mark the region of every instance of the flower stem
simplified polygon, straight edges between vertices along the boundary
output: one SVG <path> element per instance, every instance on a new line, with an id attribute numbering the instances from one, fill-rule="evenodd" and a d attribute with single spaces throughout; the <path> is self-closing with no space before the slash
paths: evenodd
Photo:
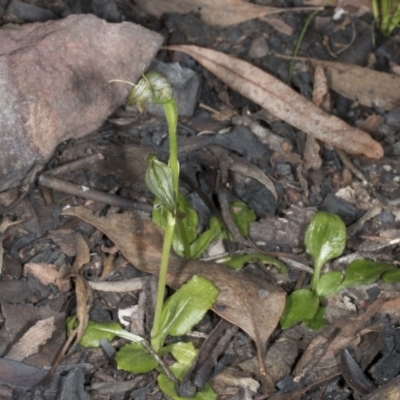
<path id="1" fill-rule="evenodd" d="M 156 352 L 160 352 L 164 338 L 162 334 L 162 323 L 161 319 L 164 300 L 167 275 L 169 260 L 176 223 L 176 212 L 178 208 L 178 203 L 177 205 L 179 182 L 179 168 L 177 144 L 177 108 L 175 100 L 172 98 L 163 104 L 169 130 L 169 143 L 170 155 L 168 164 L 172 172 L 172 179 L 176 202 L 175 207 L 175 213 L 168 212 L 168 222 L 164 234 L 164 239 L 161 260 L 159 277 L 155 312 L 151 337 L 151 345 Z"/>
<path id="2" fill-rule="evenodd" d="M 156 352 L 160 351 L 163 343 L 161 318 L 165 293 L 167 274 L 171 247 L 175 228 L 176 218 L 169 212 L 168 219 L 168 224 L 165 230 L 161 259 L 157 293 L 155 311 L 151 336 L 151 345 Z"/>

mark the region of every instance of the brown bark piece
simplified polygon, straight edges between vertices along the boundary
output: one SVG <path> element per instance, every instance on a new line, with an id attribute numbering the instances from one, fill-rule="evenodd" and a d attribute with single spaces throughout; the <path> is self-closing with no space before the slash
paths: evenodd
<path id="1" fill-rule="evenodd" d="M 0 124 L 0 190 L 4 190 L 18 182 L 35 163 L 46 161 L 59 143 L 68 139 L 81 137 L 97 129 L 116 108 L 123 104 L 130 88 L 126 85 L 109 81 L 113 79 L 120 79 L 135 82 L 149 64 L 161 44 L 161 36 L 131 23 L 110 24 L 92 15 L 73 15 L 64 19 L 48 22 L 6 27 L 0 31 Z"/>

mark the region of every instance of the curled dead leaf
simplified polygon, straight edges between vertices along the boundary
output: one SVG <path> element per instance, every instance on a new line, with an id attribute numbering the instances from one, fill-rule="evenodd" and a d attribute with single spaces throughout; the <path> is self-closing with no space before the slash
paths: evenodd
<path id="1" fill-rule="evenodd" d="M 352 127 L 340 119 L 325 112 L 311 102 L 271 75 L 254 66 L 247 62 L 214 50 L 188 45 L 168 46 L 168 49 L 184 52 L 192 57 L 234 90 L 253 101 L 287 123 L 322 141 L 345 151 L 351 154 L 364 155 L 370 158 L 377 159 L 383 157 L 383 148 L 379 143 L 372 139 L 370 135 L 360 129 Z"/>

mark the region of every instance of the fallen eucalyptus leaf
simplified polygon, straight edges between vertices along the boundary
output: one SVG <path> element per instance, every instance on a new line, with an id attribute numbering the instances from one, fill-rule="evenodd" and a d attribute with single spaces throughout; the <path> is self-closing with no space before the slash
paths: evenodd
<path id="1" fill-rule="evenodd" d="M 167 284 L 176 289 L 195 275 L 204 277 L 212 281 L 218 289 L 219 293 L 213 309 L 218 315 L 244 330 L 255 342 L 258 352 L 258 359 L 260 363 L 260 372 L 263 377 L 267 375 L 263 365 L 263 352 L 265 344 L 277 326 L 285 305 L 285 292 L 278 287 L 241 271 L 234 271 L 222 265 L 207 262 L 186 260 L 171 254 Z M 162 236 L 156 225 L 149 221 L 135 219 L 131 213 L 115 214 L 104 217 L 95 217 L 91 211 L 83 207 L 76 207 L 63 210 L 63 215 L 75 216 L 91 224 L 108 236 L 115 244 L 129 261 L 139 269 L 152 274 L 158 273 L 162 244 Z"/>
<path id="2" fill-rule="evenodd" d="M 377 107 L 385 110 L 390 111 L 399 105 L 400 99 L 399 86 L 400 88 L 400 76 L 393 73 L 389 73 L 378 71 L 372 69 L 350 64 L 346 64 L 338 62 L 313 59 L 304 59 L 310 62 L 314 66 L 319 65 L 323 66 L 326 72 L 330 87 L 336 92 L 347 98 L 357 101 L 363 105 L 369 107 Z"/>
<path id="3" fill-rule="evenodd" d="M 350 154 L 363 155 L 375 159 L 380 158 L 384 155 L 382 146 L 364 131 L 350 126 L 340 119 L 325 112 L 276 78 L 249 63 L 226 54 L 214 50 L 188 45 L 168 46 L 168 49 L 184 52 L 192 57 L 234 90 L 253 101 L 287 123 L 322 141 L 345 151 Z"/>

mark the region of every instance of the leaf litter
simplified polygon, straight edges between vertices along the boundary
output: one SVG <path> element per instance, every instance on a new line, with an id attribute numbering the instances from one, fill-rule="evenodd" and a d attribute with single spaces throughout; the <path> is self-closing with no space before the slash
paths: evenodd
<path id="1" fill-rule="evenodd" d="M 271 7 L 254 4 L 240 0 L 225 0 L 222 2 L 217 2 L 213 0 L 171 0 L 167 2 L 160 0 L 137 0 L 136 3 L 142 10 L 151 15 L 154 15 L 159 18 L 164 14 L 175 13 L 184 14 L 199 12 L 203 22 L 210 25 L 215 25 L 223 27 L 234 25 L 253 19 L 284 12 L 303 11 L 308 11 L 313 9 L 309 7 L 289 8 L 286 9 L 282 8 Z"/>
<path id="2" fill-rule="evenodd" d="M 322 141 L 345 151 L 350 154 L 361 155 L 377 160 L 383 156 L 383 148 L 379 143 L 372 139 L 370 135 L 360 129 L 352 127 L 340 119 L 325 112 L 276 78 L 245 61 L 218 51 L 191 45 L 175 45 L 166 47 L 171 50 L 184 52 L 192 57 L 230 87 L 259 105 L 280 119 L 314 137 Z"/>
<path id="3" fill-rule="evenodd" d="M 264 347 L 278 323 L 284 308 L 286 295 L 284 291 L 278 287 L 244 272 L 231 270 L 225 266 L 213 263 L 198 261 L 190 261 L 171 255 L 167 281 L 169 286 L 176 289 L 195 275 L 203 276 L 212 281 L 218 289 L 219 293 L 213 309 L 218 315 L 245 331 L 253 340 L 256 345 L 261 376 L 267 377 L 267 372 L 264 367 Z M 160 230 L 151 222 L 134 218 L 131 213 L 113 214 L 106 217 L 97 217 L 89 210 L 83 207 L 77 207 L 64 210 L 62 215 L 75 216 L 91 224 L 109 237 L 129 261 L 139 269 L 150 274 L 158 273 L 162 243 L 162 236 Z"/>
<path id="4" fill-rule="evenodd" d="M 295 59 L 307 61 L 315 68 L 320 67 L 324 68 L 330 88 L 345 97 L 354 100 L 367 107 L 377 107 L 387 111 L 391 111 L 400 104 L 400 76 L 393 73 L 387 73 L 356 65 L 324 60 L 308 58 L 296 57 Z"/>

